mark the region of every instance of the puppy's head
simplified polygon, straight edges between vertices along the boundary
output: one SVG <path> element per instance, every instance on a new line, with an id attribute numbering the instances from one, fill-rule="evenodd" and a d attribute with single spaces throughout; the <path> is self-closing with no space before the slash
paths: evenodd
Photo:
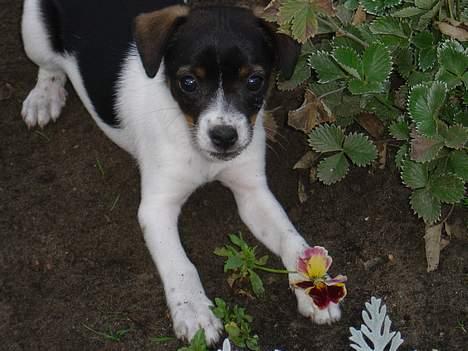
<path id="1" fill-rule="evenodd" d="M 174 6 L 155 12 L 142 15 L 136 18 L 135 35 L 138 50 L 148 77 L 154 77 L 158 71 L 162 60 L 164 59 L 165 77 L 171 93 L 185 115 L 187 123 L 192 131 L 195 145 L 208 157 L 223 160 L 229 160 L 240 154 L 251 142 L 257 114 L 263 106 L 275 70 L 279 70 L 285 78 L 290 78 L 299 54 L 299 46 L 287 36 L 277 33 L 249 9 L 229 6 L 210 6 L 191 9 L 184 6 Z"/>

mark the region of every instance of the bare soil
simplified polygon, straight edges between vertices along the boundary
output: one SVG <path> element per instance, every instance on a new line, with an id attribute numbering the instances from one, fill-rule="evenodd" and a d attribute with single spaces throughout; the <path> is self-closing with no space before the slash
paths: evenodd
<path id="1" fill-rule="evenodd" d="M 16 351 L 23 350 L 175 350 L 181 345 L 177 340 L 161 344 L 150 341 L 152 337 L 173 335 L 161 283 L 144 243 L 136 218 L 139 196 L 138 170 L 133 160 L 104 137 L 89 117 L 71 88 L 67 105 L 60 120 L 43 130 L 28 130 L 20 117 L 21 102 L 35 83 L 36 67 L 28 61 L 22 50 L 19 34 L 21 0 L 0 0 L 0 226 L 0 350 Z M 354 169 L 344 181 L 330 188 L 315 182 L 310 188 L 310 200 L 300 206 L 297 197 L 297 180 L 300 175 L 291 168 L 307 148 L 303 135 L 284 127 L 279 138 L 282 145 L 274 144 L 268 154 L 268 171 L 271 187 L 297 227 L 310 243 L 326 246 L 334 257 L 333 274 L 347 274 L 349 294 L 343 304 L 343 319 L 332 326 L 315 326 L 297 313 L 294 298 L 284 276 L 264 275 L 267 290 L 266 299 L 253 300 L 235 295 L 226 284 L 222 260 L 212 254 L 214 248 L 227 243 L 227 233 L 242 231 L 252 244 L 258 244 L 250 235 L 238 216 L 232 194 L 218 184 L 210 184 L 196 192 L 184 207 L 180 220 L 180 231 L 188 254 L 198 268 L 208 295 L 244 305 L 255 319 L 253 325 L 261 340 L 262 350 L 277 348 L 285 350 L 348 350 L 349 326 L 360 326 L 362 305 L 373 296 L 381 297 L 387 305 L 394 326 L 406 339 L 404 350 L 466 350 L 468 346 L 467 240 L 453 238 L 443 253 L 439 269 L 433 273 L 426 273 L 422 222 L 412 215 L 408 203 L 408 192 L 400 183 L 398 172 L 390 166 L 383 170 Z M 119 342 L 108 341 L 88 329 L 105 332 L 130 329 Z M 390 253 L 395 260 L 367 271 L 362 263 Z M 300 102 L 293 96 L 279 96 L 286 107 L 294 107 Z M 271 263 L 280 268 L 280 260 L 272 259 Z M 261 246 L 260 253 L 268 252 Z"/>

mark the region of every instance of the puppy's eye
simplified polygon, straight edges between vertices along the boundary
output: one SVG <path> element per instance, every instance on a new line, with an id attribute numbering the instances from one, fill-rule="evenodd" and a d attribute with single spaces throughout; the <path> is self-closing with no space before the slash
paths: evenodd
<path id="1" fill-rule="evenodd" d="M 264 82 L 264 78 L 261 75 L 257 74 L 252 74 L 247 80 L 247 87 L 249 91 L 255 92 L 259 91 L 263 86 Z"/>
<path id="2" fill-rule="evenodd" d="M 195 92 L 198 86 L 198 83 L 195 77 L 190 75 L 187 75 L 180 78 L 179 82 L 180 88 L 186 92 L 191 93 Z"/>

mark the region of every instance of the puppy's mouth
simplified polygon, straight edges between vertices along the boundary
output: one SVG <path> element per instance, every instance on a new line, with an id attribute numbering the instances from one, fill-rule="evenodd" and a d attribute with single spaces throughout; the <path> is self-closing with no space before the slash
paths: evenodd
<path id="1" fill-rule="evenodd" d="M 209 155 L 213 158 L 218 159 L 216 160 L 228 161 L 233 159 L 240 155 L 242 151 L 244 148 L 234 151 L 218 152 L 209 152 Z"/>

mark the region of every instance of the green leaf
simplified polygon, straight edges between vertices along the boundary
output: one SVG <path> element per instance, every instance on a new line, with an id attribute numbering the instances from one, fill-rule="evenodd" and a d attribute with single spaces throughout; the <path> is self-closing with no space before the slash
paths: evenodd
<path id="1" fill-rule="evenodd" d="M 415 161 L 423 163 L 431 161 L 435 159 L 438 155 L 441 150 L 444 146 L 444 142 L 442 137 L 438 136 L 431 138 L 426 137 L 418 134 L 419 133 L 412 133 L 413 138 L 411 141 L 411 159 Z"/>
<path id="2" fill-rule="evenodd" d="M 412 189 L 416 189 L 423 188 L 427 185 L 428 181 L 428 172 L 427 165 L 408 160 L 403 162 L 401 176 L 404 184 Z"/>
<path id="3" fill-rule="evenodd" d="M 411 206 L 419 218 L 423 218 L 423 219 L 427 224 L 431 224 L 435 222 L 440 219 L 441 213 L 441 203 L 436 199 L 431 194 L 426 188 L 413 191 L 411 195 L 410 202 Z"/>
<path id="4" fill-rule="evenodd" d="M 417 7 L 419 8 L 428 10 L 432 8 L 434 4 L 437 0 L 415 0 L 414 2 Z"/>
<path id="5" fill-rule="evenodd" d="M 345 153 L 351 160 L 355 165 L 360 166 L 365 166 L 369 164 L 376 159 L 377 155 L 377 149 L 375 146 L 365 135 L 356 133 L 352 133 L 346 137 L 344 142 L 343 149 Z"/>
<path id="6" fill-rule="evenodd" d="M 409 6 L 392 13 L 392 16 L 397 17 L 403 18 L 412 17 L 426 13 L 426 11 L 417 7 L 411 6 Z"/>
<path id="7" fill-rule="evenodd" d="M 256 261 L 256 265 L 262 266 L 266 265 L 267 261 L 268 263 L 269 256 L 267 255 L 265 255 L 263 256 Z"/>
<path id="8" fill-rule="evenodd" d="M 285 0 L 281 2 L 279 10 L 279 17 L 281 18 L 281 22 L 288 22 L 292 37 L 301 43 L 304 43 L 316 33 L 318 28 L 317 16 L 312 3 L 306 0 Z"/>
<path id="9" fill-rule="evenodd" d="M 436 61 L 436 49 L 434 48 L 430 48 L 426 49 L 420 49 L 418 59 L 418 64 L 419 68 L 423 71 L 426 71 L 434 67 L 434 65 Z"/>
<path id="10" fill-rule="evenodd" d="M 344 134 L 342 130 L 338 127 L 334 125 L 323 124 L 313 130 L 309 135 L 308 141 L 310 146 L 317 152 L 326 152 L 341 151 L 344 140 Z"/>
<path id="11" fill-rule="evenodd" d="M 301 56 L 298 60 L 294 70 L 293 74 L 289 80 L 285 80 L 279 81 L 277 85 L 279 90 L 286 91 L 295 89 L 311 77 L 311 70 L 307 63 L 308 63 L 308 56 Z"/>
<path id="12" fill-rule="evenodd" d="M 379 15 L 383 13 L 386 9 L 394 7 L 400 4 L 402 0 L 360 0 L 360 3 L 368 13 L 376 15 Z"/>
<path id="13" fill-rule="evenodd" d="M 377 34 L 386 35 L 396 36 L 404 39 L 408 39 L 408 38 L 403 29 L 402 24 L 399 19 L 392 17 L 386 16 L 376 18 L 370 25 L 369 28 L 373 34 Z"/>
<path id="14" fill-rule="evenodd" d="M 384 85 L 380 82 L 370 82 L 362 80 L 352 79 L 354 80 L 350 80 L 348 84 L 348 88 L 351 93 L 355 95 L 372 94 L 378 94 L 383 92 L 384 90 Z"/>
<path id="15" fill-rule="evenodd" d="M 468 181 L 468 152 L 460 150 L 456 150 L 451 152 L 448 159 L 448 169 L 455 174 L 460 177 L 466 182 Z"/>
<path id="16" fill-rule="evenodd" d="M 349 163 L 346 158 L 344 152 L 339 153 L 334 155 L 326 158 L 322 160 L 319 164 L 317 168 L 317 174 L 319 179 L 326 185 L 330 185 L 344 178 L 347 173 L 349 169 Z"/>
<path id="17" fill-rule="evenodd" d="M 396 154 L 395 159 L 396 166 L 401 170 L 403 166 L 404 162 L 407 158 L 408 154 L 408 145 L 406 144 L 402 144 L 404 145 L 401 145 Z"/>
<path id="18" fill-rule="evenodd" d="M 262 280 L 261 279 L 258 275 L 257 273 L 252 270 L 249 270 L 249 279 L 254 293 L 257 297 L 261 297 L 264 295 L 265 291 Z"/>
<path id="19" fill-rule="evenodd" d="M 395 65 L 396 69 L 404 78 L 408 78 L 411 72 L 415 71 L 413 52 L 408 46 L 408 48 L 404 48 L 397 50 L 394 54 Z"/>
<path id="20" fill-rule="evenodd" d="M 457 76 L 441 67 L 437 73 L 435 79 L 445 83 L 447 87 L 448 90 L 451 90 L 458 86 L 462 85 L 462 80 L 458 77 Z"/>
<path id="21" fill-rule="evenodd" d="M 229 234 L 229 238 L 232 243 L 239 247 L 242 247 L 246 245 L 245 241 L 239 236 L 235 234 Z"/>
<path id="22" fill-rule="evenodd" d="M 435 81 L 431 84 L 421 84 L 414 87 L 413 88 L 410 94 L 408 106 L 410 115 L 416 125 L 418 132 L 426 136 L 434 136 L 437 132 L 437 124 L 439 111 L 445 102 L 446 92 L 446 86 L 443 82 Z"/>
<path id="23" fill-rule="evenodd" d="M 433 33 L 425 31 L 426 32 L 420 32 L 414 35 L 412 39 L 412 43 L 419 49 L 429 49 L 434 47 L 434 42 L 435 42 Z"/>
<path id="24" fill-rule="evenodd" d="M 389 131 L 393 138 L 397 140 L 404 141 L 409 139 L 410 135 L 410 129 L 404 118 L 400 118 L 396 121 L 392 122 L 392 123 L 389 127 Z"/>
<path id="25" fill-rule="evenodd" d="M 468 51 L 464 50 L 463 46 L 458 42 L 454 40 L 447 40 L 440 45 L 438 49 L 438 57 L 439 63 L 443 69 L 457 76 L 460 80 L 467 69 L 468 71 Z"/>
<path id="26" fill-rule="evenodd" d="M 231 252 L 231 251 L 224 247 L 218 247 L 214 249 L 214 254 L 218 256 L 221 256 L 225 257 L 230 256 Z"/>
<path id="27" fill-rule="evenodd" d="M 330 55 L 324 51 L 320 51 L 315 53 L 310 57 L 309 62 L 310 66 L 317 72 L 319 79 L 318 83 L 326 83 L 341 79 L 346 78 L 346 74 L 330 59 Z"/>
<path id="28" fill-rule="evenodd" d="M 391 53 L 384 45 L 379 43 L 375 43 L 370 45 L 364 52 L 362 60 L 364 73 L 367 81 L 374 82 L 381 82 L 386 80 L 391 73 L 392 67 Z"/>
<path id="29" fill-rule="evenodd" d="M 464 196 L 464 181 L 460 178 L 454 175 L 449 174 L 430 178 L 429 187 L 430 191 L 435 198 L 442 202 L 452 204 L 459 202 Z"/>
<path id="30" fill-rule="evenodd" d="M 462 149 L 468 141 L 468 128 L 466 128 L 460 125 L 454 125 L 450 127 L 449 127 L 445 133 L 444 134 L 445 141 L 445 145 L 450 148 L 457 149 Z"/>
<path id="31" fill-rule="evenodd" d="M 355 50 L 349 47 L 339 47 L 334 50 L 333 57 L 337 62 L 343 69 L 354 77 L 358 79 L 363 79 L 363 75 L 362 64 L 361 60 Z"/>
<path id="32" fill-rule="evenodd" d="M 226 261 L 224 267 L 224 272 L 226 272 L 230 270 L 235 270 L 243 266 L 244 262 L 241 257 L 236 255 L 237 256 L 230 256 Z"/>

